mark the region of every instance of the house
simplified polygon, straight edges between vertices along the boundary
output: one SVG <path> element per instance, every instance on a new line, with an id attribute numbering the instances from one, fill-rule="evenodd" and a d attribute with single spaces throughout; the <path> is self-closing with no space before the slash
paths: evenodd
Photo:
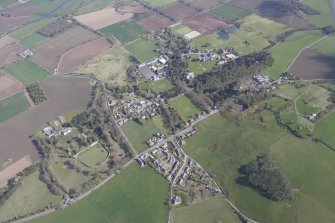
<path id="1" fill-rule="evenodd" d="M 308 118 L 308 119 L 312 121 L 312 120 L 316 120 L 317 114 L 314 113 L 306 117 Z"/>
<path id="2" fill-rule="evenodd" d="M 173 196 L 171 199 L 172 206 L 173 205 L 177 205 L 181 204 L 182 201 L 180 196 Z"/>
<path id="3" fill-rule="evenodd" d="M 163 65 L 165 65 L 167 62 L 167 60 L 162 56 L 161 55 L 158 59 L 159 62 Z"/>
<path id="4" fill-rule="evenodd" d="M 19 54 L 21 57 L 25 59 L 30 57 L 34 55 L 33 51 L 30 49 L 26 49 L 25 51 Z"/>
<path id="5" fill-rule="evenodd" d="M 231 53 L 229 54 L 227 54 L 226 57 L 227 59 L 232 60 L 236 59 L 237 57 L 237 56 Z"/>
<path id="6" fill-rule="evenodd" d="M 186 79 L 189 80 L 190 80 L 194 78 L 195 76 L 193 72 L 189 72 L 188 74 L 187 72 Z"/>

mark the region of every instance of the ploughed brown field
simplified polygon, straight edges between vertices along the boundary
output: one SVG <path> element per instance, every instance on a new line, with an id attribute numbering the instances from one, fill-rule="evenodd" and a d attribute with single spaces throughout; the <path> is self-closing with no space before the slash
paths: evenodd
<path id="1" fill-rule="evenodd" d="M 63 55 L 60 61 L 60 63 L 58 67 L 58 72 L 63 73 L 68 73 L 74 71 L 78 66 L 83 64 L 98 55 L 112 46 L 111 42 L 106 38 L 101 38 L 103 39 L 94 40 L 90 42 L 81 45 L 75 48 L 74 48 Z"/>
<path id="2" fill-rule="evenodd" d="M 212 15 L 208 13 L 204 13 L 202 14 L 201 14 L 185 21 L 182 23 L 184 24 L 192 29 L 197 31 L 203 34 L 206 34 L 211 33 L 222 28 L 223 27 L 227 25 L 222 19 L 216 16 Z"/>
<path id="3" fill-rule="evenodd" d="M 0 39 L 0 49 L 9 45 L 16 42 L 16 40 L 10 36 L 8 35 L 5 36 L 1 38 Z"/>
<path id="4" fill-rule="evenodd" d="M 0 14 L 5 14 L 11 16 L 9 17 L 24 16 L 31 16 L 35 13 L 39 11 L 39 7 L 37 5 L 21 4 L 17 4 L 17 5 L 4 9 L 0 10 Z"/>
<path id="5" fill-rule="evenodd" d="M 60 58 L 64 53 L 77 46 L 99 38 L 99 36 L 90 31 L 79 26 L 75 26 L 69 30 L 53 38 L 44 41 L 35 48 L 35 54 L 31 58 L 33 61 L 53 73 L 57 66 Z"/>
<path id="6" fill-rule="evenodd" d="M 164 8 L 164 9 L 160 11 L 165 15 L 169 17 L 174 19 L 176 21 L 181 21 L 187 18 L 191 17 L 200 13 L 199 11 L 192 7 L 182 3 L 178 3 L 170 7 Z"/>
<path id="7" fill-rule="evenodd" d="M 196 8 L 199 9 L 207 10 L 216 6 L 220 4 L 220 1 L 218 0 L 187 0 L 186 2 Z"/>
<path id="8" fill-rule="evenodd" d="M 308 80 L 319 79 L 335 79 L 335 57 L 333 57 L 319 53 L 314 50 L 310 49 L 305 49 L 296 60 L 292 66 L 290 67 L 289 72 L 300 78 Z"/>
<path id="9" fill-rule="evenodd" d="M 171 21 L 167 18 L 159 15 L 152 15 L 148 17 L 138 21 L 136 22 L 141 25 L 147 29 L 152 31 L 156 31 L 160 30 L 160 29 L 168 26 L 173 24 L 173 21 Z"/>
<path id="10" fill-rule="evenodd" d="M 24 51 L 26 49 L 16 43 L 9 46 L 5 47 L 0 50 L 0 68 L 3 68 L 8 65 L 16 62 L 21 59 L 22 59 L 18 54 Z"/>
<path id="11" fill-rule="evenodd" d="M 38 154 L 29 137 L 34 134 L 39 129 L 45 125 L 45 123 L 67 112 L 80 108 L 86 107 L 89 101 L 91 92 L 91 86 L 89 83 L 89 79 L 85 78 L 58 76 L 54 76 L 43 81 L 42 82 L 42 87 L 46 94 L 48 99 L 46 102 L 28 110 L 9 120 L 0 124 L 0 145 L 1 163 L 10 158 L 14 162 L 29 154 L 33 162 L 38 160 Z M 0 165 L 0 171 L 4 168 Z"/>
<path id="12" fill-rule="evenodd" d="M 4 98 L 12 95 L 17 92 L 25 90 L 25 89 L 24 85 L 13 78 L 7 75 L 3 75 L 5 76 L 0 76 L 0 100 Z"/>
<path id="13" fill-rule="evenodd" d="M 245 9 L 251 12 L 256 13 L 258 12 L 258 8 L 259 4 L 264 0 L 250 0 L 252 1 L 246 0 L 233 0 L 229 2 L 229 4 Z"/>

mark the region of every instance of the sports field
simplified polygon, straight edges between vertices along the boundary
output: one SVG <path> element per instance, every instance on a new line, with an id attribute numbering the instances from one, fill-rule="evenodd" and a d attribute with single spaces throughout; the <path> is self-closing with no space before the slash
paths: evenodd
<path id="1" fill-rule="evenodd" d="M 121 43 L 128 43 L 137 39 L 146 34 L 147 32 L 144 28 L 136 23 L 127 21 L 122 21 L 120 22 L 104 28 L 100 30 L 103 33 L 108 36 L 112 35 L 116 37 Z"/>
<path id="2" fill-rule="evenodd" d="M 106 149 L 99 143 L 97 143 L 97 144 L 93 146 L 86 149 L 86 150 L 79 154 L 78 158 L 81 162 L 90 167 L 95 167 L 100 165 L 104 162 L 105 162 L 108 157 L 108 153 Z"/>
<path id="3" fill-rule="evenodd" d="M 242 223 L 238 217 L 220 194 L 214 197 L 211 197 L 207 200 L 201 201 L 201 202 L 182 207 L 172 209 L 171 218 L 171 223 L 192 223 L 196 222 L 197 223 L 221 222 L 238 223 Z"/>
<path id="4" fill-rule="evenodd" d="M 157 116 L 152 119 L 148 120 L 141 120 L 142 125 L 133 121 L 129 121 L 125 124 L 122 127 L 122 129 L 132 144 L 134 149 L 139 153 L 144 151 L 149 148 L 148 147 L 146 143 L 147 140 L 152 137 L 152 135 L 159 132 L 163 132 L 166 136 L 167 135 L 167 131 L 164 127 L 163 121 L 161 116 Z"/>
<path id="5" fill-rule="evenodd" d="M 284 72 L 292 61 L 296 56 L 301 49 L 317 40 L 322 37 L 322 33 L 319 31 L 305 31 L 303 32 L 297 32 L 292 35 L 285 40 L 285 42 L 281 43 L 274 48 L 270 50 L 275 61 L 273 65 L 263 71 L 266 75 L 267 74 L 273 78 L 276 79 Z"/>
<path id="6" fill-rule="evenodd" d="M 156 55 L 157 57 L 157 52 L 153 51 L 157 48 L 156 44 L 157 43 L 153 40 L 140 39 L 136 41 L 129 44 L 125 45 L 125 48 L 141 62 L 144 62 L 148 60 L 153 59 Z"/>
<path id="7" fill-rule="evenodd" d="M 85 223 L 134 223 L 143 222 L 148 223 L 167 222 L 168 212 L 168 182 L 151 168 L 139 168 L 137 164 L 133 163 L 121 172 L 121 174 L 116 176 L 102 187 L 95 191 L 87 197 L 72 206 L 51 214 L 32 221 L 30 223 L 57 223 L 61 222 L 66 223 L 78 222 Z"/>
<path id="8" fill-rule="evenodd" d="M 335 36 L 330 36 L 313 45 L 311 48 L 316 50 L 321 53 L 331 56 L 335 57 Z"/>
<path id="9" fill-rule="evenodd" d="M 218 16 L 226 20 L 232 21 L 232 20 L 246 16 L 248 13 L 245 9 L 239 8 L 235 6 L 227 4 L 223 4 L 209 11 L 209 12 L 214 15 Z"/>
<path id="10" fill-rule="evenodd" d="M 26 59 L 27 60 L 22 60 L 14 64 L 9 65 L 5 70 L 11 75 L 15 78 L 23 83 L 23 84 L 28 85 L 34 82 L 39 81 L 45 78 L 51 74 L 47 71 Z"/>
<path id="11" fill-rule="evenodd" d="M 39 172 L 35 171 L 34 173 L 26 177 L 24 177 L 22 183 L 14 193 L 4 204 L 0 206 L 0 221 L 3 222 L 7 220 L 33 212 L 48 206 L 50 202 L 51 203 L 61 203 L 61 198 L 55 196 L 50 193 L 47 187 L 43 182 L 39 180 Z"/>
<path id="12" fill-rule="evenodd" d="M 159 0 L 145 0 L 145 2 L 146 2 L 152 6 L 153 7 L 160 7 L 158 8 L 165 7 L 171 5 L 172 5 L 172 4 L 177 2 L 177 0 L 163 0 L 165 1 Z"/>
<path id="13" fill-rule="evenodd" d="M 0 101 L 0 123 L 5 121 L 19 114 L 28 109 L 30 106 L 26 98 L 23 93 L 18 93 L 14 95 Z"/>
<path id="14" fill-rule="evenodd" d="M 149 88 L 153 90 L 154 92 L 159 93 L 164 92 L 170 90 L 174 88 L 174 86 L 171 82 L 170 80 L 166 79 L 160 79 L 162 80 L 154 81 L 146 81 L 139 84 L 139 87 L 142 89 L 147 89 Z"/>
<path id="15" fill-rule="evenodd" d="M 335 136 L 334 138 L 335 132 L 335 112 L 333 112 L 321 120 L 317 123 L 315 128 L 314 135 L 324 142 L 328 145 L 335 149 Z"/>
<path id="16" fill-rule="evenodd" d="M 182 95 L 175 98 L 174 98 L 169 101 L 169 105 L 175 109 L 179 114 L 183 120 L 183 121 L 187 121 L 200 112 L 200 111 L 194 104 L 191 100 L 191 99 L 184 95 Z"/>

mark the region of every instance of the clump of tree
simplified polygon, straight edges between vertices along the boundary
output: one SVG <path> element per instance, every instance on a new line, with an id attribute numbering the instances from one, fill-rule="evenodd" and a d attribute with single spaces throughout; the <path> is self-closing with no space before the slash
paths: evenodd
<path id="1" fill-rule="evenodd" d="M 47 37 L 54 37 L 56 34 L 61 33 L 72 27 L 74 23 L 71 17 L 66 15 L 64 15 L 56 20 L 41 28 L 37 31 L 40 34 Z"/>
<path id="2" fill-rule="evenodd" d="M 257 158 L 246 165 L 240 167 L 239 171 L 243 176 L 238 178 L 237 182 L 251 187 L 258 191 L 262 195 L 270 199 L 275 201 L 292 199 L 293 195 L 293 190 L 289 183 L 287 178 L 277 165 L 270 155 L 266 154 Z"/>
<path id="3" fill-rule="evenodd" d="M 47 98 L 44 93 L 44 92 L 41 87 L 39 83 L 33 83 L 29 85 L 28 84 L 27 88 L 26 88 L 35 105 L 36 105 L 43 102 L 47 100 Z"/>
<path id="4" fill-rule="evenodd" d="M 335 31 L 335 27 L 333 26 L 327 26 L 322 28 L 322 32 L 326 35 L 334 35 Z"/>
<path id="5" fill-rule="evenodd" d="M 183 122 L 178 112 L 174 109 L 170 107 L 166 104 L 165 103 L 161 103 L 161 115 L 163 118 L 164 124 L 167 129 L 172 129 L 170 130 L 174 131 L 183 127 Z"/>

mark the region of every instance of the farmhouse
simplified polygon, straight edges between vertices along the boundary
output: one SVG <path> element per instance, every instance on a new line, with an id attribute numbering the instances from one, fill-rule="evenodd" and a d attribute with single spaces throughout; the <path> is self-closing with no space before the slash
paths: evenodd
<path id="1" fill-rule="evenodd" d="M 173 196 L 171 199 L 172 206 L 173 205 L 177 205 L 181 204 L 182 201 L 180 196 Z"/>
<path id="2" fill-rule="evenodd" d="M 19 54 L 21 57 L 25 59 L 30 57 L 34 55 L 33 51 L 30 49 L 26 49 L 25 51 Z"/>

